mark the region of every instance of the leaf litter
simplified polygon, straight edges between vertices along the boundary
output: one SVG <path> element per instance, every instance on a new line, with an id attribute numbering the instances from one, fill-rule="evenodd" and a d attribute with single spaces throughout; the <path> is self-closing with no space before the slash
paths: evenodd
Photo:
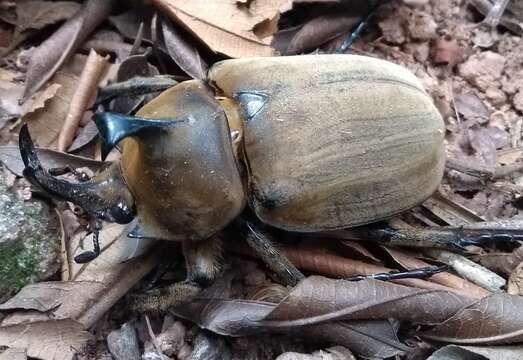
<path id="1" fill-rule="evenodd" d="M 123 323 L 149 334 L 138 339 L 147 354 L 174 356 L 160 339 L 170 338 L 167 329 L 176 329 L 183 352 L 197 358 L 209 350 L 239 358 L 252 358 L 264 350 L 264 358 L 345 358 L 413 358 L 415 353 L 437 359 L 453 356 L 482 356 L 489 359 L 522 357 L 522 304 L 521 248 L 486 250 L 469 248 L 463 254 L 486 274 L 493 271 L 507 289 L 478 282 L 451 265 L 449 270 L 426 279 L 403 279 L 396 283 L 373 280 L 345 281 L 348 277 L 415 269 L 432 264 L 441 255 L 428 250 L 382 247 L 359 239 L 343 251 L 324 244 L 355 239 L 350 230 L 315 239 L 300 238 L 281 247 L 288 258 L 309 276 L 291 289 L 276 284 L 273 275 L 236 243 L 227 253 L 243 272 L 224 275 L 187 305 L 170 309 L 187 326 L 194 324 L 231 338 L 228 342 L 212 341 L 198 327 L 187 331 L 169 327 L 169 315 L 152 315 L 147 320 L 129 312 L 125 296 L 136 284 L 139 292 L 149 287 L 141 279 L 160 263 L 165 249 L 152 248 L 152 243 L 126 240 L 127 227 L 105 225 L 101 233 L 102 255 L 91 263 L 82 266 L 71 261 L 76 253 L 92 246 L 81 219 L 65 233 L 62 280 L 30 284 L 0 307 L 0 346 L 9 346 L 8 352 L 46 359 L 72 359 L 75 353 L 85 357 L 92 341 L 100 353 L 109 354 L 105 344 L 94 341 L 93 328 L 105 327 L 102 337 Z M 116 58 L 110 82 L 122 84 L 133 97 L 134 86 L 159 73 L 181 80 L 187 76 L 205 81 L 207 68 L 220 58 L 312 52 L 334 52 L 345 41 L 356 23 L 367 15 L 370 3 L 296 0 L 198 1 L 156 0 L 142 8 L 126 5 L 116 10 L 111 2 L 88 0 L 77 14 L 79 3 L 29 0 L 14 5 L 2 1 L 1 29 L 13 34 L 11 41 L 38 46 L 29 53 L 29 67 L 23 67 L 23 54 L 17 45 L 1 63 L 0 104 L 0 160 L 19 177 L 23 169 L 16 144 L 17 125 L 28 122 L 46 168 L 70 165 L 98 170 L 106 165 L 93 159 L 99 154 L 86 102 L 76 113 L 81 126 L 71 137 L 76 155 L 54 151 L 86 59 L 71 65 L 86 44 L 104 46 L 87 37 L 97 29 L 108 30 L 107 17 L 122 37 L 110 37 L 114 45 L 122 43 Z M 480 32 L 472 27 L 471 19 L 482 20 L 462 3 L 405 1 L 381 6 L 350 51 L 391 60 L 413 70 L 424 83 L 447 123 L 448 174 L 437 193 L 420 207 L 391 222 L 405 226 L 466 225 L 478 221 L 520 217 L 521 178 L 522 68 L 518 60 L 521 53 L 519 7 L 512 3 L 500 21 L 510 32 L 493 33 L 490 47 L 477 47 L 474 38 Z M 141 25 L 142 51 L 136 58 L 124 60 Z M 485 16 L 494 1 L 472 1 L 472 6 Z M 140 95 L 124 108 L 132 113 L 144 99 Z M 276 339 L 287 346 L 276 350 L 264 339 Z M 58 29 L 46 39 L 33 30 L 54 29 Z M 63 218 L 76 216 L 68 208 L 57 207 Z M 179 278 L 179 269 L 169 271 L 162 278 Z M 156 26 L 153 20 L 155 11 L 166 19 Z M 162 51 L 151 53 L 145 47 L 154 43 Z M 284 340 L 285 336 L 295 337 L 300 345 Z M 25 83 L 16 82 L 25 73 Z M 105 87 L 106 79 L 96 83 Z"/>

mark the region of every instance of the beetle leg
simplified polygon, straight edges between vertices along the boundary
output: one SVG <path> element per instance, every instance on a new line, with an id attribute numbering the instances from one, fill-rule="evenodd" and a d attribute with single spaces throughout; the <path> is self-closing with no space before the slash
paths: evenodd
<path id="1" fill-rule="evenodd" d="M 305 278 L 305 276 L 274 246 L 270 238 L 256 227 L 254 224 L 248 221 L 242 221 L 246 240 L 249 245 L 261 258 L 268 267 L 277 274 L 280 279 L 287 285 L 295 286 L 299 281 Z"/>
<path id="2" fill-rule="evenodd" d="M 364 231 L 368 237 L 393 245 L 404 246 L 427 247 L 436 247 L 440 248 L 464 250 L 468 246 L 478 246 L 483 248 L 501 243 L 505 244 L 510 243 L 515 243 L 523 240 L 523 230 L 519 229 L 495 228 L 475 228 L 467 225 L 459 227 L 448 227 L 417 229 L 395 229 L 390 227 L 376 228 L 370 228 Z"/>
<path id="3" fill-rule="evenodd" d="M 178 282 L 171 285 L 160 288 L 154 289 L 144 294 L 135 295 L 131 299 L 131 311 L 136 312 L 163 313 L 167 312 L 171 308 L 187 302 L 194 298 L 202 289 L 197 285 L 188 281 L 183 282 Z"/>
<path id="4" fill-rule="evenodd" d="M 214 236 L 210 238 L 202 241 L 184 241 L 182 245 L 183 249 L 183 253 L 185 258 L 187 271 L 187 281 L 195 283 L 201 286 L 206 286 L 213 282 L 214 280 L 221 271 L 222 255 L 222 239 L 218 236 Z"/>
<path id="5" fill-rule="evenodd" d="M 183 304 L 191 300 L 200 292 L 202 288 L 210 284 L 217 276 L 221 272 L 222 249 L 222 241 L 220 237 L 216 236 L 202 241 L 187 241 L 183 242 L 182 246 L 187 268 L 187 277 L 185 281 L 172 284 L 168 286 L 156 289 L 144 294 L 133 297 L 131 306 L 132 310 L 139 312 L 150 312 L 161 313 L 165 312 L 170 308 Z"/>
<path id="6" fill-rule="evenodd" d="M 93 260 L 99 256 L 100 252 L 99 237 L 99 233 L 102 228 L 102 224 L 100 220 L 94 218 L 89 225 L 88 234 L 92 232 L 93 250 L 91 251 L 85 251 L 75 256 L 74 261 L 79 264 L 87 263 Z"/>
<path id="7" fill-rule="evenodd" d="M 49 174 L 53 176 L 58 176 L 68 174 L 70 173 L 75 176 L 76 179 L 81 182 L 89 181 L 90 180 L 90 176 L 86 173 L 78 170 L 68 165 L 67 166 L 52 168 L 48 169 Z"/>
<path id="8" fill-rule="evenodd" d="M 368 279 L 372 279 L 384 281 L 388 281 L 400 279 L 406 279 L 410 278 L 419 279 L 423 279 L 448 270 L 447 264 L 442 266 L 429 266 L 410 270 L 404 271 L 394 271 L 386 273 L 380 273 L 368 275 L 355 276 L 347 278 L 344 280 L 353 281 L 358 281 Z"/>

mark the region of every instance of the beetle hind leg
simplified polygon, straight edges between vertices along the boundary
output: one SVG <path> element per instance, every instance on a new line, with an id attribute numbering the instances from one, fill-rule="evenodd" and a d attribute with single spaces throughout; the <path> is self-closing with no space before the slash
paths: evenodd
<path id="1" fill-rule="evenodd" d="M 208 239 L 201 241 L 185 241 L 182 245 L 187 267 L 187 276 L 185 281 L 175 283 L 165 287 L 152 290 L 145 294 L 141 294 L 133 297 L 131 305 L 132 311 L 141 312 L 164 313 L 170 308 L 183 304 L 193 299 L 204 287 L 209 285 L 218 275 L 221 271 L 222 253 L 222 240 L 217 235 Z"/>

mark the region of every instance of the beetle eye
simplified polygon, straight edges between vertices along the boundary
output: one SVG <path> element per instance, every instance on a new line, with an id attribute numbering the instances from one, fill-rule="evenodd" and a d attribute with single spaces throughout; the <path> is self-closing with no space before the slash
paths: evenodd
<path id="1" fill-rule="evenodd" d="M 134 207 L 127 205 L 124 201 L 119 201 L 116 205 L 110 208 L 105 216 L 107 221 L 114 222 L 120 224 L 126 224 L 130 222 L 134 219 L 135 215 Z"/>

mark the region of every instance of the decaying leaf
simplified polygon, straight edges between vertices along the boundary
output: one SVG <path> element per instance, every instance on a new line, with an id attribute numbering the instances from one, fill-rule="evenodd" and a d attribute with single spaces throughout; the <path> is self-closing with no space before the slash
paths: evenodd
<path id="1" fill-rule="evenodd" d="M 0 327 L 0 346 L 7 346 L 17 348 L 26 349 L 28 357 L 36 358 L 46 360 L 72 360 L 75 354 L 85 346 L 89 340 L 93 340 L 93 336 L 88 332 L 78 323 L 72 320 L 56 320 L 58 321 L 35 322 L 28 324 L 23 324 L 4 326 Z"/>
<path id="2" fill-rule="evenodd" d="M 502 293 L 496 293 L 489 297 L 480 300 L 462 309 L 450 318 L 437 326 L 421 335 L 425 338 L 440 341 L 462 344 L 481 344 L 485 345 L 506 344 L 513 344 L 523 341 L 523 298 L 519 296 L 513 296 Z"/>
<path id="3" fill-rule="evenodd" d="M 196 35 L 214 51 L 233 57 L 260 56 L 268 56 L 273 55 L 274 51 L 271 47 L 272 33 L 276 30 L 274 25 L 277 21 L 280 12 L 290 8 L 291 0 L 252 0 L 248 7 L 238 6 L 235 0 L 231 0 L 212 2 L 201 0 L 186 1 L 182 0 L 154 0 L 153 3 L 172 18 L 172 20 L 182 24 Z M 266 30 L 272 28 L 268 35 Z M 263 33 L 263 37 L 256 35 Z"/>
<path id="4" fill-rule="evenodd" d="M 44 167 L 48 169 L 69 166 L 76 168 L 88 168 L 94 172 L 99 170 L 108 164 L 103 162 L 93 160 L 89 158 L 68 154 L 48 149 L 41 148 L 37 148 L 38 155 Z M 12 145 L 0 145 L 0 161 L 12 172 L 18 176 L 23 177 L 22 173 L 25 166 L 24 165 L 20 156 L 20 150 L 18 146 Z"/>
<path id="5" fill-rule="evenodd" d="M 41 29 L 48 25 L 56 23 L 71 18 L 74 14 L 78 12 L 81 7 L 79 3 L 68 1 L 59 1 L 55 2 L 36 0 L 24 0 L 16 2 L 16 26 L 11 40 L 8 46 L 3 53 L 6 54 L 15 48 L 23 41 L 36 32 L 35 30 Z"/>
<path id="6" fill-rule="evenodd" d="M 186 34 L 178 27 L 174 26 L 167 19 L 162 22 L 162 32 L 166 47 L 170 55 L 178 66 L 194 79 L 205 80 L 207 76 L 208 65 L 202 58 L 192 39 L 188 39 Z"/>
<path id="7" fill-rule="evenodd" d="M 280 44 L 279 47 L 285 55 L 290 55 L 302 53 L 306 50 L 313 50 L 319 46 L 338 36 L 348 32 L 359 20 L 359 15 L 348 13 L 345 11 L 321 15 L 305 23 L 294 35 L 285 50 Z M 275 42 L 278 36 L 278 32 L 275 36 Z"/>
<path id="8" fill-rule="evenodd" d="M 108 17 L 115 0 L 88 0 L 82 9 L 75 16 L 65 23 L 50 37 L 46 40 L 32 52 L 29 62 L 23 98 L 24 102 L 30 96 L 37 91 L 49 80 L 65 61 L 82 43 L 95 28 Z"/>
<path id="9" fill-rule="evenodd" d="M 486 360 L 496 360 L 500 359 L 507 360 L 519 360 L 523 358 L 523 347 L 521 346 L 474 346 L 467 346 L 447 345 L 434 352 L 427 360 L 463 360 L 468 359 L 473 360 L 477 359 Z"/>
<path id="10" fill-rule="evenodd" d="M 30 329 L 33 325 L 47 328 L 45 336 L 59 338 L 62 333 L 52 325 L 62 322 L 66 324 L 73 323 L 76 329 L 83 331 L 90 327 L 139 280 L 157 264 L 159 252 L 153 252 L 142 258 L 126 261 L 131 257 L 145 251 L 149 247 L 143 244 L 139 245 L 127 239 L 128 226 L 111 224 L 104 227 L 100 235 L 102 248 L 102 252 L 98 258 L 87 264 L 71 264 L 71 280 L 66 282 L 46 282 L 27 286 L 7 302 L 0 306 L 0 311 L 11 311 L 0 321 L 0 341 L 2 337 L 2 331 L 7 331 L 12 328 L 17 329 L 24 327 Z M 80 234 L 70 242 L 72 248 L 77 248 L 83 236 Z M 31 350 L 29 343 L 14 344 Z M 91 246 L 86 238 L 84 246 Z M 74 253 L 69 248 L 69 255 Z"/>
<path id="11" fill-rule="evenodd" d="M 151 22 L 155 9 L 151 6 L 137 6 L 139 7 L 134 7 L 130 10 L 121 14 L 114 16 L 112 16 L 108 19 L 125 38 L 134 40 L 139 30 L 140 24 L 143 24 L 142 39 L 148 43 L 152 43 L 151 28 Z"/>
<path id="12" fill-rule="evenodd" d="M 489 112 L 486 106 L 483 102 L 475 93 L 471 92 L 471 93 L 462 94 L 455 97 L 454 105 L 457 112 L 463 116 L 464 120 L 468 120 L 483 124 L 487 123 L 489 120 Z"/>
<path id="13" fill-rule="evenodd" d="M 0 360 L 27 360 L 27 353 L 25 349 L 15 348 L 9 348 L 0 353 Z"/>
<path id="14" fill-rule="evenodd" d="M 78 80 L 76 76 L 67 73 L 59 72 L 52 78 L 51 82 L 57 84 L 61 85 L 54 97 L 46 103 L 45 107 L 23 116 L 23 120 L 27 123 L 35 141 L 39 146 L 47 148 L 55 148 L 57 143 L 58 137 L 68 112 L 71 100 L 76 88 Z"/>

